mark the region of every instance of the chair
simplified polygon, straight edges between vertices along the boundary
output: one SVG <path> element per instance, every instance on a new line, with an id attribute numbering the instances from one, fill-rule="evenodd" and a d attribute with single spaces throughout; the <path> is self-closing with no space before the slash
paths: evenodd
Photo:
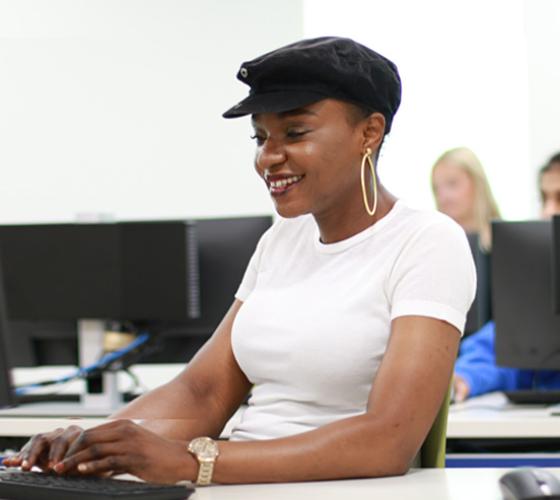
<path id="1" fill-rule="evenodd" d="M 420 450 L 420 466 L 423 468 L 445 468 L 446 439 L 447 423 L 451 392 L 449 389 L 432 426 Z"/>

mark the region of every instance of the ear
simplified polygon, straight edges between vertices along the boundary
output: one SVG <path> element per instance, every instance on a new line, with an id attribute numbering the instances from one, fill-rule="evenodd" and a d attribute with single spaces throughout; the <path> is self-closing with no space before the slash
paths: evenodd
<path id="1" fill-rule="evenodd" d="M 363 147 L 364 151 L 369 148 L 375 153 L 382 143 L 385 131 L 385 117 L 380 113 L 374 112 L 366 119 L 363 131 Z"/>

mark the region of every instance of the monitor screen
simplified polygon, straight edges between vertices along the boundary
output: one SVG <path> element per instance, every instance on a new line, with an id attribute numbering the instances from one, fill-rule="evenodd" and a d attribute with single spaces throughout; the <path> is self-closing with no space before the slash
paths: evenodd
<path id="1" fill-rule="evenodd" d="M 51 321 L 89 319 L 157 319 L 180 320 L 199 316 L 198 260 L 195 225 L 188 221 L 75 224 L 13 225 L 0 226 L 0 243 L 3 249 L 2 257 L 5 277 L 8 312 L 11 319 Z"/>
<path id="2" fill-rule="evenodd" d="M 493 238 L 492 263 L 492 288 L 493 314 L 496 325 L 496 360 L 499 365 L 525 369 L 537 369 L 560 370 L 560 316 L 554 314 L 552 304 L 552 225 L 550 221 L 527 221 L 523 222 L 496 222 L 492 224 Z"/>
<path id="3" fill-rule="evenodd" d="M 476 233 L 468 233 L 467 236 L 470 248 L 472 253 L 477 275 L 477 281 L 476 294 L 473 302 L 467 314 L 465 329 L 465 336 L 475 332 L 492 319 L 491 303 L 490 254 L 482 249 L 480 245 L 479 235 Z"/>

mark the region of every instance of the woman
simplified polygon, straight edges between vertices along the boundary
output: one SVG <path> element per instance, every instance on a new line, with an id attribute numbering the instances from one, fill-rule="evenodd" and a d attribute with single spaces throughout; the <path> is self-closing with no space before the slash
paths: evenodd
<path id="1" fill-rule="evenodd" d="M 197 484 L 296 481 L 405 474 L 425 438 L 446 393 L 466 313 L 474 294 L 474 269 L 463 231 L 444 215 L 410 209 L 388 192 L 375 176 L 374 162 L 400 102 L 400 80 L 394 63 L 352 40 L 330 37 L 297 42 L 243 64 L 237 77 L 250 86 L 249 96 L 224 114 L 227 118 L 251 114 L 256 144 L 255 169 L 264 181 L 281 219 L 262 237 L 234 301 L 214 335 L 177 378 L 131 403 L 113 417 L 121 419 L 87 431 L 74 427 L 34 437 L 11 463 L 28 469 L 35 464 L 62 473 L 128 472 L 150 481 L 196 480 Z M 229 441 L 215 441 L 225 424 L 251 391 L 249 404 Z M 144 419 L 139 425 L 126 419 Z"/>
<path id="2" fill-rule="evenodd" d="M 494 219 L 500 219 L 500 213 L 481 163 L 478 158 L 470 149 L 463 147 L 458 147 L 445 152 L 437 160 L 432 168 L 431 179 L 433 192 L 438 210 L 453 218 L 468 233 L 478 233 L 480 238 L 481 246 L 484 250 L 489 250 L 491 245 L 490 221 Z"/>

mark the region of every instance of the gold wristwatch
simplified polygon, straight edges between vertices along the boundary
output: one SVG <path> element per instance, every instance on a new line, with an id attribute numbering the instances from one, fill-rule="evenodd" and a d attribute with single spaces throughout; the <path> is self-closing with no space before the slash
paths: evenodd
<path id="1" fill-rule="evenodd" d="M 214 466 L 219 453 L 217 442 L 209 437 L 198 437 L 189 442 L 188 451 L 197 459 L 199 466 L 198 475 L 196 481 L 197 485 L 203 486 L 211 484 Z"/>

